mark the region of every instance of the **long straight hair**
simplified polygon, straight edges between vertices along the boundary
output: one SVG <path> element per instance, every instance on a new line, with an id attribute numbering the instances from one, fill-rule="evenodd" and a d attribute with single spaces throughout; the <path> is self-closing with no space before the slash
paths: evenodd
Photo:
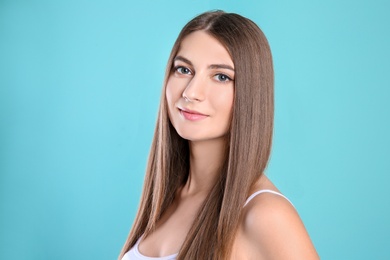
<path id="1" fill-rule="evenodd" d="M 220 168 L 220 173 L 216 182 L 200 208 L 197 217 L 187 235 L 178 255 L 177 259 L 228 259 L 231 254 L 231 250 L 244 203 L 253 185 L 264 172 L 270 155 L 273 129 L 274 99 L 274 78 L 271 51 L 267 40 L 263 33 L 255 23 L 248 19 L 237 14 L 220 11 L 213 11 L 204 13 L 196 17 L 186 24 L 180 33 L 172 49 L 167 65 L 157 122 L 148 162 L 140 206 L 135 221 L 121 253 L 120 258 L 131 248 L 142 235 L 146 236 L 152 232 L 164 212 L 173 201 L 176 191 L 186 182 L 189 172 L 189 150 L 188 141 L 179 136 L 169 120 L 165 95 L 167 81 L 172 72 L 173 60 L 177 54 L 183 39 L 192 32 L 201 30 L 216 38 L 228 51 L 234 63 L 235 71 L 234 100 L 230 128 L 227 138 L 224 163 Z"/>

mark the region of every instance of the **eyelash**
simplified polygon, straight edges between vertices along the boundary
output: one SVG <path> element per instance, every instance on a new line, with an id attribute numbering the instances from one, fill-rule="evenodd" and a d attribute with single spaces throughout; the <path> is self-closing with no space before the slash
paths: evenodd
<path id="1" fill-rule="evenodd" d="M 216 79 L 218 80 L 216 81 L 223 82 L 228 82 L 233 80 L 228 76 L 225 74 L 219 73 L 215 75 L 214 78 L 226 77 L 225 78 L 225 80 Z"/>
<path id="2" fill-rule="evenodd" d="M 184 75 L 192 74 L 192 72 L 189 68 L 182 66 L 175 66 L 174 69 L 174 71 Z M 188 70 L 189 73 L 185 73 L 180 70 L 183 70 L 184 69 Z"/>
<path id="3" fill-rule="evenodd" d="M 193 72 L 188 68 L 184 66 L 175 66 L 173 69 L 175 70 L 173 71 L 183 75 L 193 75 Z M 218 73 L 213 76 L 213 78 L 219 82 L 223 83 L 231 81 L 233 81 L 233 79 L 228 76 L 227 75 L 222 73 Z M 222 77 L 226 78 L 223 80 L 219 79 Z M 187 73 L 186 73 L 181 70 L 187 70 Z"/>

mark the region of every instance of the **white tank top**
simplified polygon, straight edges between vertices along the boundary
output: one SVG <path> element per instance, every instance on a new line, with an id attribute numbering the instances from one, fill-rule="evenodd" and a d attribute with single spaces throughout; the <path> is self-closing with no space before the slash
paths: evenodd
<path id="1" fill-rule="evenodd" d="M 175 260 L 178 253 L 167 256 L 161 257 L 151 257 L 145 256 L 140 253 L 138 249 L 138 246 L 142 238 L 142 236 L 141 236 L 133 247 L 123 256 L 122 260 Z"/>
<path id="2" fill-rule="evenodd" d="M 142 238 L 143 237 L 139 238 L 135 245 L 125 254 L 121 260 L 175 260 L 178 254 L 178 253 L 167 256 L 161 257 L 151 257 L 145 256 L 140 253 L 138 249 L 138 246 Z M 267 189 L 261 190 L 260 190 L 254 193 L 250 196 L 249 196 L 244 205 L 244 208 L 253 198 L 262 193 L 270 193 L 281 196 L 291 203 L 293 205 L 289 199 L 280 193 L 272 190 Z"/>

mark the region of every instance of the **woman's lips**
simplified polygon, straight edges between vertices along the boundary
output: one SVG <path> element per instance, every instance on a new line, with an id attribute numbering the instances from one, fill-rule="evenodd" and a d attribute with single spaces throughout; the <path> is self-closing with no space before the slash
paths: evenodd
<path id="1" fill-rule="evenodd" d="M 192 121 L 197 121 L 205 118 L 209 116 L 203 114 L 196 111 L 180 108 L 179 109 L 179 110 L 181 114 L 186 119 Z"/>

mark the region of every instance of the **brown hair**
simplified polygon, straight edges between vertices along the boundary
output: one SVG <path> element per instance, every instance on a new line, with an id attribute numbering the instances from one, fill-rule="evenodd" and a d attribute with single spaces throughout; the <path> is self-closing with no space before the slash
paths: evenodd
<path id="1" fill-rule="evenodd" d="M 181 42 L 186 36 L 195 31 L 202 30 L 214 37 L 227 49 L 234 63 L 235 73 L 234 102 L 230 129 L 225 154 L 226 159 L 220 169 L 219 178 L 202 205 L 199 210 L 198 217 L 194 222 L 178 254 L 178 259 L 227 259 L 230 255 L 232 246 L 244 203 L 252 186 L 263 173 L 269 159 L 272 139 L 274 106 L 273 89 L 274 78 L 271 52 L 266 37 L 254 22 L 237 14 L 220 11 L 214 11 L 201 14 L 187 23 L 180 33 L 173 47 L 167 65 L 158 118 L 149 158 L 140 206 L 133 226 L 121 253 L 120 258 L 131 248 L 142 235 L 146 236 L 152 232 L 157 222 L 173 200 L 177 189 L 186 183 L 189 172 L 189 152 L 188 141 L 181 138 L 171 124 L 168 115 L 165 91 L 167 80 L 172 70 L 173 60 L 179 50 Z"/>

